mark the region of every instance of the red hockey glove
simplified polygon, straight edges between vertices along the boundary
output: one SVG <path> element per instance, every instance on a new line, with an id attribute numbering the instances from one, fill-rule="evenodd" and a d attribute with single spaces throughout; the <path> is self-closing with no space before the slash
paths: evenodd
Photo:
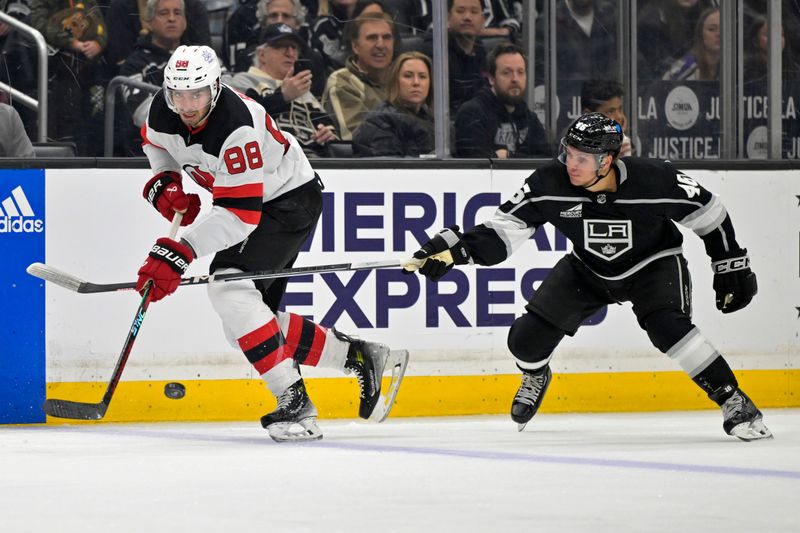
<path id="1" fill-rule="evenodd" d="M 180 173 L 169 171 L 159 173 L 148 181 L 143 190 L 143 197 L 160 213 L 171 222 L 176 211 L 185 213 L 180 226 L 188 226 L 194 221 L 200 210 L 201 203 L 198 194 L 185 194 L 182 188 L 182 179 Z"/>
<path id="2" fill-rule="evenodd" d="M 159 238 L 149 253 L 147 258 L 139 270 L 136 290 L 141 294 L 144 290 L 146 284 L 149 280 L 153 280 L 153 285 L 151 302 L 155 302 L 175 292 L 180 283 L 180 278 L 186 271 L 193 258 L 193 253 L 190 247 L 168 238 Z"/>
<path id="3" fill-rule="evenodd" d="M 716 307 L 723 313 L 730 313 L 741 309 L 748 305 L 758 291 L 756 276 L 750 269 L 750 261 L 745 248 L 731 252 L 725 257 L 712 261 L 712 268 L 714 272 L 713 286 L 716 296 Z"/>

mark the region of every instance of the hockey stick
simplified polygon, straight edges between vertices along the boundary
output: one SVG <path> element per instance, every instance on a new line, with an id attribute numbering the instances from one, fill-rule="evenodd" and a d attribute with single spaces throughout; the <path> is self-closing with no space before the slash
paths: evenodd
<path id="1" fill-rule="evenodd" d="M 121 377 L 123 371 L 143 322 L 146 313 L 150 303 L 153 284 L 151 280 L 146 285 L 138 308 L 103 398 L 99 403 L 87 403 L 56 399 L 46 399 L 43 405 L 44 412 L 50 416 L 62 418 L 85 420 L 99 420 L 103 418 L 108 408 Z M 176 213 L 170 228 L 169 238 L 174 239 L 180 226 L 183 213 Z"/>
<path id="2" fill-rule="evenodd" d="M 344 263 L 248 272 L 206 275 L 182 278 L 180 285 L 200 285 L 215 282 L 280 278 L 306 274 L 318 274 L 342 271 L 352 271 L 402 267 L 407 265 L 409 269 L 415 269 L 425 261 L 409 258 L 402 260 L 392 260 L 357 263 Z M 64 272 L 42 263 L 33 263 L 25 270 L 31 275 L 50 282 L 78 293 L 97 293 L 130 290 L 135 288 L 136 282 L 101 284 L 85 281 L 71 274 Z"/>

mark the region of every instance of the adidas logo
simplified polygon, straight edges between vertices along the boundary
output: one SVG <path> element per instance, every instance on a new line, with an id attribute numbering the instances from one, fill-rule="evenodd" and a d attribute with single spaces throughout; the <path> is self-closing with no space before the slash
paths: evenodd
<path id="1" fill-rule="evenodd" d="M 582 204 L 578 204 L 564 211 L 561 211 L 559 216 L 562 218 L 582 218 Z"/>
<path id="2" fill-rule="evenodd" d="M 11 195 L 0 203 L 0 233 L 41 233 L 44 229 L 44 220 L 34 218 L 35 214 L 21 186 L 18 186 L 11 191 Z"/>

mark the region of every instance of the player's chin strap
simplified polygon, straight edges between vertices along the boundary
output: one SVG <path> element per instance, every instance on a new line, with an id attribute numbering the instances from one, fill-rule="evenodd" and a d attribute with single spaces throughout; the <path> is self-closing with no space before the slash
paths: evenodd
<path id="1" fill-rule="evenodd" d="M 601 175 L 597 172 L 596 175 L 595 179 L 591 184 L 581 186 L 585 189 L 588 189 L 592 187 L 598 183 L 601 180 L 608 176 L 611 172 L 613 168 L 613 164 L 610 164 L 608 170 L 605 174 Z"/>

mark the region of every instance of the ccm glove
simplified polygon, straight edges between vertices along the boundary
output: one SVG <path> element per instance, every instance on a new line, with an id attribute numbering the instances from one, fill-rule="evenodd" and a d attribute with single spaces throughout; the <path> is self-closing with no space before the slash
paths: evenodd
<path id="1" fill-rule="evenodd" d="M 749 258 L 745 249 L 732 251 L 727 257 L 712 262 L 712 268 L 714 272 L 713 287 L 716 294 L 716 307 L 723 313 L 731 313 L 743 308 L 748 305 L 757 292 L 757 284 L 756 275 L 751 271 Z"/>
<path id="2" fill-rule="evenodd" d="M 467 264 L 471 261 L 469 252 L 461 240 L 462 236 L 457 225 L 441 230 L 441 231 L 423 245 L 418 251 L 413 254 L 414 259 L 422 261 L 418 269 L 419 273 L 433 281 L 437 281 L 456 265 Z M 403 272 L 409 274 L 413 272 L 415 265 L 404 265 Z"/>
<path id="3" fill-rule="evenodd" d="M 180 226 L 188 226 L 194 221 L 200 210 L 201 202 L 198 194 L 185 194 L 182 188 L 182 179 L 180 173 L 169 171 L 159 173 L 149 180 L 143 189 L 143 196 L 160 214 L 172 222 L 175 211 L 184 213 Z"/>
<path id="4" fill-rule="evenodd" d="M 180 284 L 181 276 L 185 273 L 193 259 L 193 253 L 190 247 L 168 238 L 160 238 L 150 251 L 146 260 L 139 270 L 136 290 L 142 294 L 148 281 L 153 280 L 153 285 L 151 302 L 155 302 L 173 293 Z"/>

